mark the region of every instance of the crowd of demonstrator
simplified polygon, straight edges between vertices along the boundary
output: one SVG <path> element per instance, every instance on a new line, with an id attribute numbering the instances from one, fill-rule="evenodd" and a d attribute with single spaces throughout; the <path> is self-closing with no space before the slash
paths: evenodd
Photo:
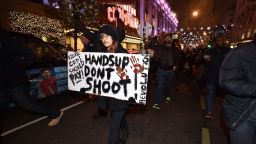
<path id="1" fill-rule="evenodd" d="M 160 110 L 160 106 L 164 92 L 163 88 L 167 87 L 165 98 L 166 104 L 172 101 L 173 76 L 186 78 L 188 81 L 192 80 L 197 82 L 203 88 L 205 85 L 207 106 L 205 118 L 209 119 L 213 119 L 214 98 L 218 91 L 219 85 L 226 93 L 224 104 L 225 115 L 230 131 L 230 138 L 231 144 L 240 144 L 242 143 L 251 144 L 255 143 L 256 121 L 256 59 L 254 58 L 256 54 L 256 41 L 245 44 L 241 44 L 238 48 L 231 50 L 225 45 L 223 37 L 216 38 L 212 43 L 211 47 L 198 48 L 192 49 L 182 48 L 175 34 L 171 33 L 163 33 L 158 36 L 152 38 L 144 48 L 139 52 L 142 54 L 149 53 L 151 58 L 151 63 L 149 75 L 150 82 L 155 82 L 155 89 L 153 109 Z M 0 59 L 0 69 L 1 73 L 0 90 L 0 103 L 1 131 L 2 133 L 3 120 L 9 106 L 10 101 L 13 100 L 17 105 L 26 110 L 46 115 L 52 120 L 47 125 L 54 126 L 58 124 L 63 116 L 63 112 L 59 110 L 52 110 L 29 99 L 29 82 L 25 72 L 26 68 L 33 62 L 33 54 L 26 49 L 17 41 L 11 38 L 5 30 L 1 28 Z M 114 53 L 129 53 L 122 47 L 121 43 L 125 36 L 123 24 L 118 21 L 115 26 L 107 24 L 101 26 L 97 32 L 92 33 L 85 28 L 80 27 L 80 31 L 84 33 L 79 37 L 85 46 L 84 51 L 91 52 Z M 128 125 L 126 119 L 126 115 L 129 105 L 133 105 L 135 102 L 132 98 L 127 101 L 120 100 L 112 98 L 98 96 L 97 101 L 98 111 L 93 117 L 96 119 L 106 115 L 107 105 L 112 113 L 112 120 L 110 126 L 108 144 L 122 144 L 126 143 L 128 132 Z M 84 92 L 83 88 L 80 92 Z"/>

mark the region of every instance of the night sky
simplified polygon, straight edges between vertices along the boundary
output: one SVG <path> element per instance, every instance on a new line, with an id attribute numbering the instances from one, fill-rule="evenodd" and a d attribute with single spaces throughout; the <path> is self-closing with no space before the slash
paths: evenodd
<path id="1" fill-rule="evenodd" d="M 221 23 L 223 19 L 223 18 L 227 12 L 233 9 L 235 9 L 236 5 L 236 0 L 169 0 L 171 8 L 177 15 L 178 20 L 180 21 L 179 26 L 182 27 L 193 27 L 210 26 L 212 23 L 212 15 L 211 17 L 213 10 L 213 1 L 215 1 L 214 12 L 214 25 Z M 192 17 L 192 12 L 193 10 L 197 10 L 200 12 L 199 13 L 198 17 Z"/>

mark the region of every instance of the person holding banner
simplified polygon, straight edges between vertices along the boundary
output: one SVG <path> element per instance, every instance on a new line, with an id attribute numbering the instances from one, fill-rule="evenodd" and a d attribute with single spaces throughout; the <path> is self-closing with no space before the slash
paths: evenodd
<path id="1" fill-rule="evenodd" d="M 160 104 L 163 93 L 163 89 L 164 85 L 163 85 L 165 80 L 167 81 L 167 85 L 168 90 L 167 92 L 166 103 L 170 103 L 171 98 L 172 94 L 172 83 L 174 72 L 175 71 L 178 64 L 178 59 L 179 55 L 177 49 L 173 46 L 172 41 L 172 36 L 169 34 L 165 34 L 167 35 L 163 36 L 163 44 L 157 49 L 155 57 L 158 65 L 159 66 L 156 73 L 157 81 L 156 89 L 155 100 L 153 107 L 155 109 L 160 110 Z"/>
<path id="2" fill-rule="evenodd" d="M 79 30 L 83 32 L 82 33 L 80 36 L 81 41 L 84 45 L 83 52 L 98 52 L 102 51 L 102 47 L 98 47 L 99 39 L 97 35 L 97 32 L 93 33 L 90 31 L 80 23 Z M 96 100 L 98 109 L 96 113 L 96 114 L 93 115 L 93 119 L 98 119 L 107 115 L 106 108 L 107 110 L 107 105 L 106 98 L 104 97 L 97 97 Z M 91 94 L 87 94 L 89 98 L 89 99 L 93 99 L 93 95 Z"/>
<path id="3" fill-rule="evenodd" d="M 109 97 L 105 99 L 107 99 L 109 106 L 110 109 L 112 113 L 112 119 L 110 128 L 110 132 L 108 144 L 116 144 L 125 143 L 128 133 L 128 127 L 126 119 L 126 113 L 128 109 L 128 101 L 121 100 Z M 118 31 L 117 31 L 116 27 L 106 24 L 102 26 L 101 26 L 98 32 L 100 40 L 100 45 L 98 45 L 103 47 L 103 51 L 101 52 L 114 53 L 128 53 L 122 46 L 119 41 Z"/>
<path id="4" fill-rule="evenodd" d="M 96 43 L 98 43 L 98 41 L 95 35 L 97 34 L 93 33 L 86 28 L 87 27 L 83 28 L 82 27 L 80 28 L 79 28 L 82 33 L 79 37 L 84 46 L 83 50 L 81 51 L 86 52 L 96 52 L 97 50 Z"/>

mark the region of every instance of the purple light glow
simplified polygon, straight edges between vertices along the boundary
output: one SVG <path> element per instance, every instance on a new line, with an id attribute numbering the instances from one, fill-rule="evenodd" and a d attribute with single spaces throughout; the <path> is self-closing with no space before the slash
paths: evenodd
<path id="1" fill-rule="evenodd" d="M 174 13 L 171 9 L 171 8 L 166 1 L 167 0 L 155 0 L 155 2 L 160 6 L 158 7 L 162 7 L 161 8 L 167 16 L 169 19 L 169 21 L 170 19 L 176 28 L 178 24 L 178 21 L 175 15 L 174 14 Z"/>

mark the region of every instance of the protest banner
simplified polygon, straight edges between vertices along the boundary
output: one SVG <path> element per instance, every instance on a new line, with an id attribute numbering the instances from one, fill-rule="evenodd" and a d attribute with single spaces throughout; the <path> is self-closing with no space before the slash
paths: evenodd
<path id="1" fill-rule="evenodd" d="M 75 91 L 80 91 L 82 87 L 85 93 L 94 94 L 101 96 L 111 97 L 122 100 L 127 100 L 131 97 L 135 99 L 136 103 L 146 104 L 147 85 L 148 81 L 148 75 L 150 56 L 147 54 L 144 55 L 138 54 L 108 53 L 77 52 L 68 52 L 68 89 Z"/>

